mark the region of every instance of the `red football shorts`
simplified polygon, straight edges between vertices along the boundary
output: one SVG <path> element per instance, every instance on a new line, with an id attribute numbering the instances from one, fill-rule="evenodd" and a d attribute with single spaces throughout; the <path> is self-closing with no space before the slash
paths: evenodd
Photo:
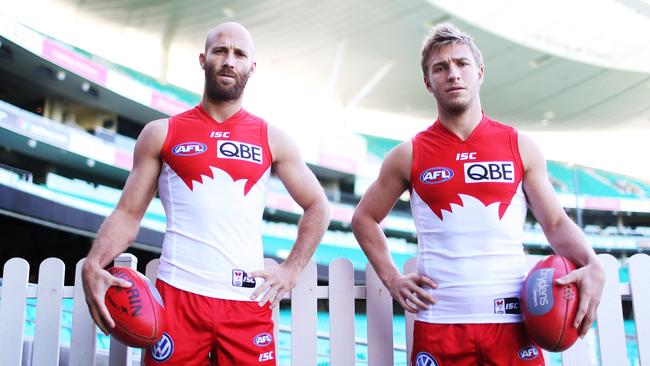
<path id="1" fill-rule="evenodd" d="M 545 366 L 541 349 L 531 341 L 522 323 L 480 324 L 434 324 L 416 321 L 414 327 L 414 341 L 411 359 L 411 366 L 535 366 Z"/>
<path id="2" fill-rule="evenodd" d="M 154 366 L 276 366 L 275 346 L 273 330 L 272 312 L 268 306 L 260 307 L 257 302 L 218 299 L 195 294 L 178 289 L 158 279 L 156 285 L 165 304 L 166 328 L 162 338 L 157 344 L 146 350 L 145 365 Z"/>

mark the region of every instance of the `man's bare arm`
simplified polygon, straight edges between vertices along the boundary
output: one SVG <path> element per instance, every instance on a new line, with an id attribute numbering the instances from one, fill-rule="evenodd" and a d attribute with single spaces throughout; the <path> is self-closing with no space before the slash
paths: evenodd
<path id="1" fill-rule="evenodd" d="M 127 180 L 120 199 L 115 209 L 104 222 L 101 227 L 82 268 L 82 275 L 87 304 L 95 322 L 105 334 L 115 325 L 104 303 L 104 297 L 108 288 L 112 286 L 129 286 L 128 282 L 118 279 L 103 269 L 118 255 L 127 249 L 137 235 L 140 222 L 157 189 L 157 181 L 161 166 L 160 157 L 160 151 L 166 134 L 167 120 L 158 120 L 150 123 L 144 128 L 135 145 L 133 168 Z"/>
<path id="2" fill-rule="evenodd" d="M 269 142 L 274 160 L 273 169 L 293 199 L 303 208 L 304 212 L 298 226 L 297 238 L 285 262 L 275 269 L 253 271 L 251 276 L 264 278 L 265 283 L 261 286 L 251 295 L 251 299 L 255 299 L 264 294 L 259 301 L 260 305 L 270 301 L 272 307 L 276 306 L 287 291 L 291 290 L 296 284 L 299 277 L 321 240 L 328 226 L 330 217 L 330 208 L 322 188 L 316 178 L 303 161 L 295 142 L 279 129 L 269 126 Z"/>

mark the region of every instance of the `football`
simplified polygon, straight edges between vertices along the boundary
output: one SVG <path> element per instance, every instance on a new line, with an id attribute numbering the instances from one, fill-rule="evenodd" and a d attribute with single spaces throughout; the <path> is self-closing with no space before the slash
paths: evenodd
<path id="1" fill-rule="evenodd" d="M 531 338 L 541 347 L 552 352 L 561 352 L 572 346 L 578 338 L 578 329 L 572 325 L 576 314 L 579 302 L 578 289 L 576 284 L 560 285 L 554 282 L 577 268 L 570 260 L 558 255 L 552 255 L 541 260 L 533 267 L 525 278 L 522 296 L 522 312 L 524 324 Z"/>
<path id="2" fill-rule="evenodd" d="M 144 348 L 152 345 L 158 341 L 162 336 L 165 324 L 164 307 L 160 294 L 150 281 L 145 276 L 134 270 L 126 267 L 112 267 L 107 270 L 114 276 L 127 281 L 131 283 L 131 287 L 127 288 L 113 286 L 108 289 L 105 298 L 105 303 L 111 316 L 115 322 L 115 327 L 110 330 L 110 334 L 122 343 L 130 347 Z"/>

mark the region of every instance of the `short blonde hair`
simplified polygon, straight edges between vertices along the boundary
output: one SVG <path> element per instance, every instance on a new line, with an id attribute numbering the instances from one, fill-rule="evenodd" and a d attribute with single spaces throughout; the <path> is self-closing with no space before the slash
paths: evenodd
<path id="1" fill-rule="evenodd" d="M 426 63 L 432 51 L 441 47 L 452 44 L 465 44 L 470 46 L 475 59 L 479 66 L 483 64 L 482 54 L 475 44 L 471 36 L 463 32 L 453 24 L 449 23 L 440 23 L 433 27 L 423 43 L 421 54 L 421 65 L 424 76 L 427 77 L 427 70 L 428 66 Z"/>

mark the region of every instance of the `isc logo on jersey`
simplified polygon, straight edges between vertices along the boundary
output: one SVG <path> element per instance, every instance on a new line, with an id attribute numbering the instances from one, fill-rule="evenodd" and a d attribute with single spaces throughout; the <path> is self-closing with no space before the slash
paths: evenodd
<path id="1" fill-rule="evenodd" d="M 420 177 L 420 181 L 425 184 L 436 184 L 448 181 L 454 176 L 454 172 L 450 168 L 442 167 L 433 167 L 435 168 L 430 168 L 421 173 Z"/>
<path id="2" fill-rule="evenodd" d="M 230 140 L 219 140 L 217 143 L 217 157 L 225 159 L 233 159 L 246 161 L 258 164 L 262 164 L 262 148 L 259 146 L 242 142 Z"/>
<path id="3" fill-rule="evenodd" d="M 513 162 L 503 161 L 495 161 L 493 162 L 473 162 L 464 164 L 465 183 L 513 183 L 515 178 L 514 166 Z"/>
<path id="4" fill-rule="evenodd" d="M 208 150 L 205 144 L 197 142 L 185 142 L 172 147 L 172 153 L 177 156 L 189 156 L 198 155 L 203 153 Z"/>

